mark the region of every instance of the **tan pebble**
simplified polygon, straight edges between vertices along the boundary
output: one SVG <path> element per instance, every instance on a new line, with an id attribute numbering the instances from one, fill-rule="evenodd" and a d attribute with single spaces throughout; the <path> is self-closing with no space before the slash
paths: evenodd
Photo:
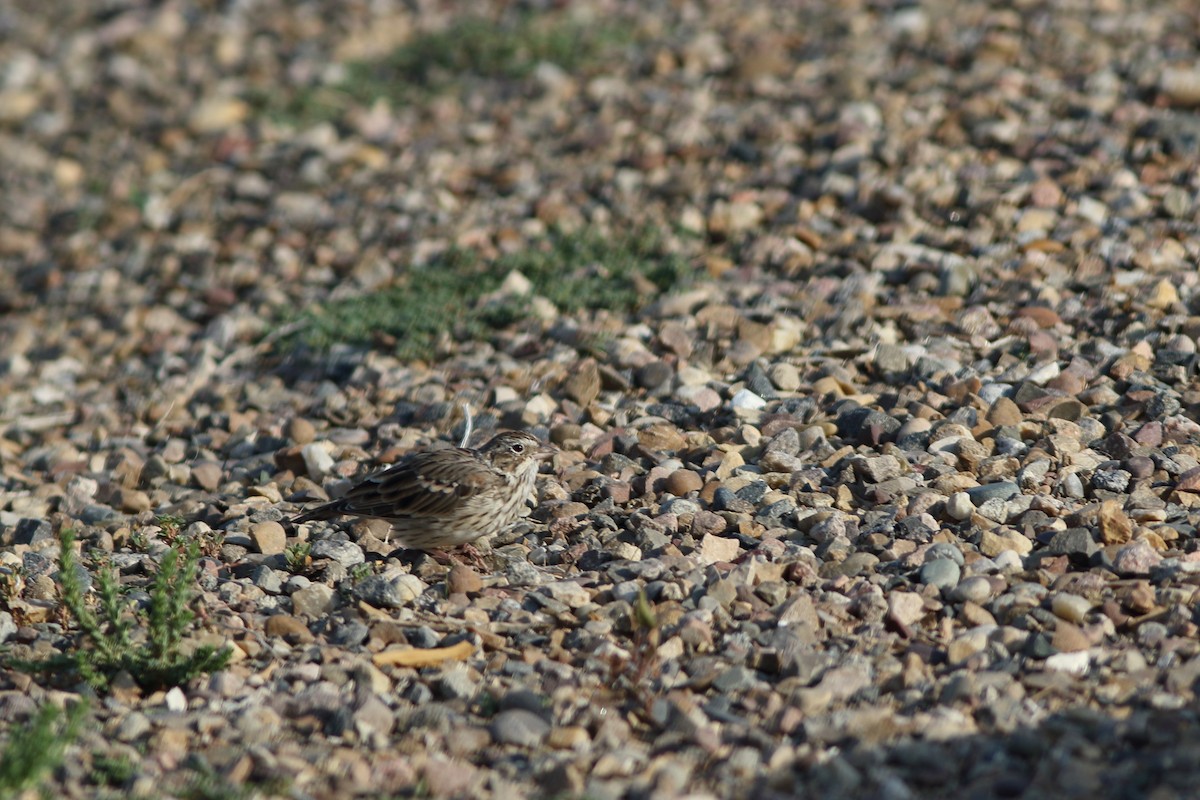
<path id="1" fill-rule="evenodd" d="M 250 537 L 259 553 L 270 555 L 283 553 L 286 546 L 286 533 L 282 525 L 276 521 L 262 521 L 251 526 Z"/>
<path id="2" fill-rule="evenodd" d="M 267 618 L 263 629 L 267 636 L 281 638 L 292 644 L 312 642 L 315 638 L 303 621 L 293 616 L 285 614 L 276 614 Z"/>
<path id="3" fill-rule="evenodd" d="M 906 625 L 912 625 L 920 620 L 926 614 L 924 597 L 914 592 L 894 591 L 888 595 L 888 611 L 896 619 Z"/>
<path id="4" fill-rule="evenodd" d="M 736 539 L 707 535 L 702 538 L 699 550 L 700 560 L 706 564 L 712 564 L 720 562 L 730 562 L 740 554 L 740 542 Z"/>
<path id="5" fill-rule="evenodd" d="M 984 608 L 976 603 L 971 601 L 965 601 L 959 611 L 959 616 L 962 621 L 973 627 L 978 627 L 986 625 L 993 626 L 997 623 L 994 616 Z"/>
<path id="6" fill-rule="evenodd" d="M 596 360 L 589 358 L 581 361 L 565 381 L 563 385 L 563 390 L 566 395 L 581 406 L 587 406 L 599 395 L 601 384 L 599 371 Z"/>
<path id="7" fill-rule="evenodd" d="M 1106 500 L 1101 503 L 1098 513 L 1098 518 L 1101 537 L 1104 544 L 1119 544 L 1127 542 L 1132 538 L 1133 528 L 1133 523 L 1116 500 Z"/>
<path id="8" fill-rule="evenodd" d="M 304 418 L 299 417 L 295 417 L 288 421 L 286 436 L 297 445 L 303 445 L 311 443 L 315 439 L 316 433 L 316 429 L 312 422 Z"/>
<path id="9" fill-rule="evenodd" d="M 123 513 L 134 514 L 149 510 L 152 506 L 152 502 L 148 494 L 140 490 L 126 489 L 120 490 L 120 507 Z"/>
<path id="10" fill-rule="evenodd" d="M 1020 423 L 1022 419 L 1022 413 L 1014 401 L 1006 397 L 1001 397 L 994 402 L 987 413 L 986 419 L 995 426 L 1006 425 L 1015 425 Z"/>
<path id="11" fill-rule="evenodd" d="M 739 467 L 744 466 L 745 462 L 741 454 L 737 450 L 733 450 L 726 453 L 716 471 L 716 477 L 720 480 L 724 481 L 730 477 L 735 469 Z"/>
<path id="12" fill-rule="evenodd" d="M 682 497 L 693 491 L 699 491 L 703 486 L 703 482 L 698 473 L 689 469 L 677 469 L 667 476 L 664 486 L 666 491 L 676 496 Z"/>
<path id="13" fill-rule="evenodd" d="M 219 487 L 223 472 L 219 463 L 207 461 L 193 464 L 191 474 L 192 478 L 199 487 L 207 491 L 214 491 Z"/>
<path id="14" fill-rule="evenodd" d="M 566 726 L 552 729 L 546 740 L 546 744 L 555 749 L 569 750 L 586 748 L 590 741 L 590 736 L 585 728 L 578 726 Z"/>
<path id="15" fill-rule="evenodd" d="M 446 577 L 447 591 L 452 594 L 470 594 L 480 592 L 483 586 L 481 578 L 477 572 L 469 566 L 458 564 L 451 567 Z"/>
<path id="16" fill-rule="evenodd" d="M 1052 644 L 1055 649 L 1061 652 L 1074 652 L 1088 649 L 1091 645 L 1089 638 L 1081 628 L 1069 622 L 1060 619 L 1056 626 L 1052 639 Z"/>

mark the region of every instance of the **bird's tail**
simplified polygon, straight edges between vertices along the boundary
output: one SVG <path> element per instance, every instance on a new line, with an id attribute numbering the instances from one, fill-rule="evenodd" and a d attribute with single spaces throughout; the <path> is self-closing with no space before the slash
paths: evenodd
<path id="1" fill-rule="evenodd" d="M 290 524 L 300 524 L 311 521 L 331 519 L 338 516 L 342 513 L 339 502 L 325 504 L 309 510 L 289 520 Z"/>

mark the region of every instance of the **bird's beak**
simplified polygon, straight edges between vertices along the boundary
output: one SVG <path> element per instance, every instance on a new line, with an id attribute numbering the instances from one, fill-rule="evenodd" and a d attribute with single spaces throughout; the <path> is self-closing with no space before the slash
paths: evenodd
<path id="1" fill-rule="evenodd" d="M 546 460 L 550 458 L 558 452 L 558 448 L 552 444 L 546 443 L 542 443 L 534 453 L 534 457 L 539 460 Z"/>

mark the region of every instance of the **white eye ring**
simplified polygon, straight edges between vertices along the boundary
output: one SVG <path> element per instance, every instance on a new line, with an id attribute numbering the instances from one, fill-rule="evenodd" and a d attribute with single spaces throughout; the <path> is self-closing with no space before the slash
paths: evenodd
<path id="1" fill-rule="evenodd" d="M 513 443 L 511 447 L 514 453 L 519 454 L 523 453 L 525 449 L 525 444 L 517 442 L 519 443 Z"/>

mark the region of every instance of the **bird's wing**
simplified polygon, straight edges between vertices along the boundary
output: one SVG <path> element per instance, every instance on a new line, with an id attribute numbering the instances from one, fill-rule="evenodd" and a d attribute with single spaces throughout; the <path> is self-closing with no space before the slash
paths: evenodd
<path id="1" fill-rule="evenodd" d="M 363 480 L 338 501 L 343 513 L 386 518 L 398 516 L 424 516 L 435 517 L 450 513 L 465 500 L 502 486 L 504 477 L 482 463 L 469 451 L 454 448 L 413 454 L 387 469 Z"/>

